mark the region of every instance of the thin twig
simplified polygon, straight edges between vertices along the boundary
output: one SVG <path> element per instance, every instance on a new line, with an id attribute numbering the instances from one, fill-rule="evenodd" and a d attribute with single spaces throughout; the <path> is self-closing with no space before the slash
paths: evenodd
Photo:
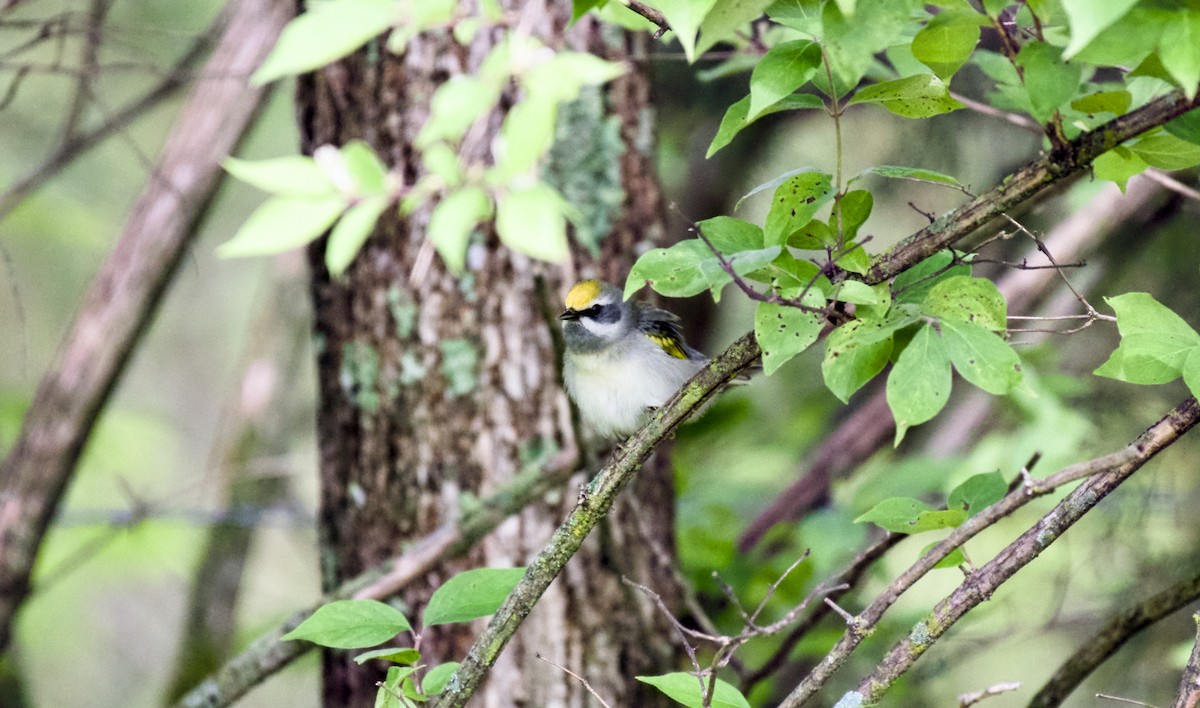
<path id="1" fill-rule="evenodd" d="M 534 657 L 539 659 L 555 667 L 579 681 L 588 692 L 605 708 L 612 708 L 598 692 L 597 693 L 586 679 L 561 665 L 547 658 L 539 653 L 535 652 Z"/>
<path id="2" fill-rule="evenodd" d="M 1146 708 L 1158 708 L 1156 705 L 1118 696 L 1096 692 L 1095 697 L 1135 705 L 1142 706 Z"/>
<path id="3" fill-rule="evenodd" d="M 982 690 L 969 693 L 959 696 L 959 708 L 967 708 L 987 698 L 1019 689 L 1021 685 L 1019 682 L 1008 682 L 998 684 Z"/>

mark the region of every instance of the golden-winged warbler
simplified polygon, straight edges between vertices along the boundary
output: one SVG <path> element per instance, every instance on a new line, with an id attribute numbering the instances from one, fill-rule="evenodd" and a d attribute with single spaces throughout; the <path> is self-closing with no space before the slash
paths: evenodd
<path id="1" fill-rule="evenodd" d="M 708 362 L 708 358 L 684 342 L 676 315 L 648 304 L 624 300 L 621 291 L 612 285 L 598 280 L 586 280 L 572 286 L 565 299 L 566 310 L 560 315 L 565 342 L 563 374 L 568 393 L 579 409 L 582 420 L 599 434 L 606 437 L 627 436 L 641 426 L 652 410 L 666 403 L 681 386 Z"/>

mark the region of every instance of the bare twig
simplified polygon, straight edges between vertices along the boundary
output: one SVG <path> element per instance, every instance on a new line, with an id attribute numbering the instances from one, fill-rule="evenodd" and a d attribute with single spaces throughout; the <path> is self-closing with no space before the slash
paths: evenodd
<path id="1" fill-rule="evenodd" d="M 982 690 L 969 693 L 959 696 L 959 708 L 966 708 L 980 702 L 986 698 L 998 695 L 1019 689 L 1021 685 L 1019 682 L 1008 682 L 998 684 Z"/>
<path id="2" fill-rule="evenodd" d="M 570 670 L 538 653 L 535 652 L 535 657 L 555 667 L 579 681 L 586 690 L 605 708 L 611 708 L 605 699 L 597 693 L 586 679 Z"/>
<path id="3" fill-rule="evenodd" d="M 226 28 L 230 14 L 223 11 L 197 40 L 193 43 L 161 82 L 139 97 L 131 101 L 114 113 L 109 120 L 89 131 L 81 132 L 62 142 L 41 164 L 26 175 L 10 184 L 0 195 L 0 221 L 8 216 L 24 198 L 33 192 L 77 158 L 178 92 L 187 85 L 191 68 L 207 53 L 216 37 Z M 19 73 L 9 85 L 8 93 L 15 94 L 16 86 L 25 73 Z M 211 64 L 206 69 L 206 74 L 223 70 Z M 236 75 L 229 73 L 226 78 L 237 79 Z M 5 102 L 11 99 L 6 95 Z"/>
<path id="4" fill-rule="evenodd" d="M 654 39 L 658 39 L 671 29 L 663 14 L 657 10 L 647 5 L 639 0 L 618 0 L 631 10 L 644 18 L 659 28 L 653 35 Z"/>
<path id="5" fill-rule="evenodd" d="M 277 0 L 243 0 L 237 3 L 229 28 L 209 63 L 213 68 L 245 78 L 208 81 L 197 84 L 162 152 L 160 179 L 151 181 L 134 205 L 120 241 L 100 271 L 25 416 L 18 439 L 0 468 L 0 647 L 7 647 L 13 615 L 29 591 L 30 571 L 42 539 L 93 424 L 119 378 L 195 231 L 193 226 L 214 193 L 220 174 L 220 161 L 230 152 L 256 113 L 263 89 L 250 86 L 247 78 L 269 50 L 287 18 L 286 4 Z"/>
<path id="6" fill-rule="evenodd" d="M 1096 693 L 1095 697 L 1133 705 L 1142 706 L 1145 708 L 1159 708 L 1153 704 L 1152 704 L 1128 698 L 1101 693 Z"/>

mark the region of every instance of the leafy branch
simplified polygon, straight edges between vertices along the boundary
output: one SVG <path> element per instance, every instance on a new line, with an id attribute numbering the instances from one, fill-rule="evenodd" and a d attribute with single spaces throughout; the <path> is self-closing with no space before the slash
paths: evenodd
<path id="1" fill-rule="evenodd" d="M 1108 455 L 1068 467 L 1039 481 L 1022 474 L 1022 483 L 996 503 L 962 524 L 887 587 L 867 609 L 857 615 L 841 640 L 783 702 L 780 708 L 796 708 L 823 686 L 902 593 L 962 543 L 1034 499 L 1072 481 L 1088 478 L 1022 535 L 976 571 L 969 574 L 962 585 L 939 603 L 905 638 L 896 643 L 872 673 L 861 681 L 852 698 L 872 703 L 963 615 L 987 598 L 1004 582 L 1036 557 L 1074 523 L 1159 452 L 1169 446 L 1200 421 L 1200 404 L 1191 396 L 1125 447 Z"/>
<path id="2" fill-rule="evenodd" d="M 868 284 L 883 282 L 916 263 L 954 244 L 1020 204 L 1034 197 L 1048 187 L 1084 169 L 1102 154 L 1123 142 L 1161 125 L 1200 105 L 1200 97 L 1189 99 L 1179 92 L 1173 92 L 1077 137 L 1062 151 L 1045 155 L 1023 167 L 1005 179 L 998 187 L 950 211 L 873 259 L 864 279 Z"/>

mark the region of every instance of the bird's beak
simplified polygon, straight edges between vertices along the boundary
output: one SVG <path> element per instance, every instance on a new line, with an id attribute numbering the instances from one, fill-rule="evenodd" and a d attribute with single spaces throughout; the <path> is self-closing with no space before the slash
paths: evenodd
<path id="1" fill-rule="evenodd" d="M 579 319 L 579 312 L 574 309 L 567 309 L 559 315 L 558 319 L 565 321 L 573 321 Z"/>

